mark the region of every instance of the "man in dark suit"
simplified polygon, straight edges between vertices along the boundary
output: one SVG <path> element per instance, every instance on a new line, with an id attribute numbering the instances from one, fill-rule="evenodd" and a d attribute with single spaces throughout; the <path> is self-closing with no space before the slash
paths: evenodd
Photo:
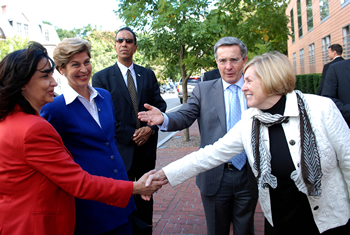
<path id="1" fill-rule="evenodd" d="M 146 105 L 149 111 L 138 113 L 141 120 L 148 121 L 150 125 L 158 124 L 162 124 L 161 130 L 171 131 L 180 130 L 189 127 L 197 118 L 199 125 L 201 139 L 200 148 L 212 144 L 225 135 L 232 126 L 231 119 L 236 115 L 240 121 L 240 115 L 247 107 L 246 100 L 241 89 L 244 83 L 242 71 L 247 61 L 247 49 L 244 43 L 238 39 L 233 37 L 226 37 L 219 40 L 214 47 L 214 51 L 215 57 L 221 78 L 200 83 L 195 87 L 190 98 L 178 111 L 164 114 L 154 107 Z M 257 199 L 257 185 L 249 164 L 245 162 L 247 157 L 243 153 L 241 165 L 235 165 L 233 161 L 228 162 L 206 172 L 202 173 L 197 176 L 196 182 L 200 190 L 206 217 L 208 234 L 211 235 L 228 235 L 230 230 L 230 224 L 233 223 L 234 234 L 254 234 L 254 227 L 253 220 Z M 230 96 L 231 88 L 235 89 L 237 95 L 235 99 Z M 237 103 L 234 109 L 232 103 Z"/>
<path id="2" fill-rule="evenodd" d="M 328 97 L 332 99 L 339 109 L 348 125 L 350 128 L 350 95 L 349 91 L 350 85 L 350 59 L 344 60 L 337 63 L 331 65 L 328 70 L 325 80 L 324 87 L 322 91 L 322 96 Z"/>
<path id="3" fill-rule="evenodd" d="M 344 60 L 343 57 L 341 57 L 343 50 L 342 46 L 338 44 L 334 44 L 328 47 L 328 57 L 332 61 L 324 65 L 322 73 L 322 75 L 319 87 L 317 93 L 317 95 L 321 95 L 324 86 L 324 82 L 326 77 L 327 71 L 330 65 Z"/>
<path id="4" fill-rule="evenodd" d="M 150 170 L 155 168 L 156 152 L 158 133 L 158 129 L 156 126 L 150 127 L 144 122 L 140 122 L 137 118 L 137 112 L 145 110 L 144 103 L 150 103 L 164 112 L 166 109 L 166 104 L 160 95 L 160 92 L 157 80 L 153 71 L 133 63 L 133 55 L 136 51 L 137 45 L 135 33 L 129 27 L 124 27 L 117 32 L 116 39 L 115 48 L 118 55 L 118 59 L 116 64 L 101 71 L 95 74 L 92 79 L 92 86 L 103 88 L 111 93 L 115 110 L 116 126 L 115 132 L 116 136 L 118 149 L 125 165 L 128 174 L 129 180 L 134 181 L 139 179 L 142 175 Z M 133 234 L 152 234 L 153 200 L 147 201 L 142 200 L 139 195 L 135 195 L 136 210 L 133 214 Z"/>
<path id="5" fill-rule="evenodd" d="M 215 68 L 217 69 L 215 69 L 204 73 L 203 80 L 203 81 L 207 81 L 216 79 L 221 78 L 220 72 L 219 69 Z"/>

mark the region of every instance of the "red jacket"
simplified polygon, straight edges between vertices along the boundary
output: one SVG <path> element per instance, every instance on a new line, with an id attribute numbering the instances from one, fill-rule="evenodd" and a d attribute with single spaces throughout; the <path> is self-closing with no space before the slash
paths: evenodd
<path id="1" fill-rule="evenodd" d="M 0 122 L 0 234 L 12 234 L 16 235 L 25 234 L 69 235 L 74 233 L 75 219 L 75 212 L 74 197 L 98 201 L 120 207 L 126 207 L 132 193 L 133 183 L 128 181 L 122 181 L 90 175 L 74 162 L 72 157 L 65 147 L 59 135 L 51 125 L 44 119 L 37 115 L 24 114 L 18 107 L 17 111 Z"/>

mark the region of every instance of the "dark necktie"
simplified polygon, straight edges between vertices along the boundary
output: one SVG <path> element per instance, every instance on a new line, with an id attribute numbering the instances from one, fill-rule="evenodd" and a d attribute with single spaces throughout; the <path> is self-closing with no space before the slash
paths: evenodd
<path id="1" fill-rule="evenodd" d="M 128 89 L 129 93 L 133 106 L 136 122 L 136 127 L 137 129 L 140 128 L 140 121 L 138 118 L 138 98 L 136 89 L 135 85 L 134 80 L 129 69 L 128 69 L 127 73 L 127 77 Z"/>

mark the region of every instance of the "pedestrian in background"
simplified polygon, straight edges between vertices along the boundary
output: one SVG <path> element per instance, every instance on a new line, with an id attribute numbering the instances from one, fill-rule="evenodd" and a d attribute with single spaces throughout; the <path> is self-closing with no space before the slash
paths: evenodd
<path id="1" fill-rule="evenodd" d="M 339 44 L 334 44 L 328 47 L 328 57 L 332 61 L 324 65 L 321 78 L 320 84 L 318 90 L 316 94 L 318 95 L 322 95 L 322 92 L 324 85 L 326 77 L 326 76 L 329 66 L 333 64 L 344 60 L 343 57 L 341 57 L 343 50 L 342 46 Z"/>

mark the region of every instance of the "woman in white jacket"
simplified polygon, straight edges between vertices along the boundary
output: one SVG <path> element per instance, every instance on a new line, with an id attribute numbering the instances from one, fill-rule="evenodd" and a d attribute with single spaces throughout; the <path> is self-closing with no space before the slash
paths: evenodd
<path id="1" fill-rule="evenodd" d="M 267 53 L 251 60 L 245 68 L 243 92 L 244 90 L 250 109 L 243 113 L 241 121 L 222 138 L 213 144 L 190 154 L 181 159 L 166 166 L 155 175 L 150 177 L 148 181 L 168 178 L 169 182 L 173 187 L 202 172 L 220 165 L 245 150 L 249 162 L 257 179 L 260 203 L 265 216 L 265 234 L 350 234 L 350 202 L 349 198 L 350 174 L 350 131 L 342 116 L 332 100 L 315 95 L 303 94 L 299 91 L 294 91 L 296 80 L 292 64 L 285 55 L 278 53 Z M 162 114 L 151 106 L 149 112 L 139 114 L 141 120 L 148 121 L 150 125 L 160 124 Z"/>

